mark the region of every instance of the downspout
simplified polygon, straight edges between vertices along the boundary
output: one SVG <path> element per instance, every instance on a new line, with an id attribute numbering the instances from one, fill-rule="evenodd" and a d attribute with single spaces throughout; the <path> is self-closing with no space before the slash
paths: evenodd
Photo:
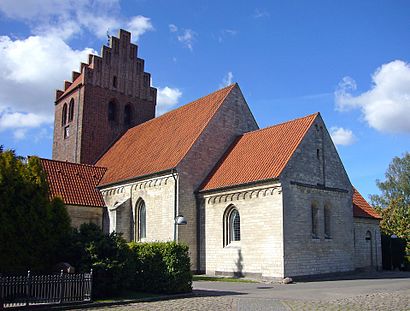
<path id="1" fill-rule="evenodd" d="M 176 169 L 175 167 L 172 171 L 172 176 L 174 179 L 174 220 L 173 218 L 174 226 L 174 242 L 177 242 L 177 225 L 176 220 L 178 213 L 178 193 L 179 183 L 178 174 Z"/>

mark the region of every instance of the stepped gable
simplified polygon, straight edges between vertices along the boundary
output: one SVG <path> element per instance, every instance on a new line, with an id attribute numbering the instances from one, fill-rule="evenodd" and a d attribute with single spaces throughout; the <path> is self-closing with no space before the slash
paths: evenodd
<path id="1" fill-rule="evenodd" d="M 317 113 L 305 117 L 266 128 L 243 134 L 234 142 L 211 174 L 203 185 L 201 190 L 205 191 L 250 183 L 263 180 L 278 178 L 309 128 L 319 114 Z"/>
<path id="2" fill-rule="evenodd" d="M 74 205 L 89 206 L 104 207 L 105 205 L 104 201 L 100 192 L 96 187 L 106 171 L 106 168 L 89 165 L 52 160 L 40 158 L 41 165 L 46 174 L 46 177 L 49 185 L 50 197 L 60 197 L 66 205 Z"/>
<path id="3" fill-rule="evenodd" d="M 71 81 L 64 81 L 64 90 L 56 90 L 56 95 L 55 99 L 57 103 L 72 93 L 78 88 L 86 84 L 90 84 L 106 88 L 111 88 L 111 74 L 118 74 L 118 86 L 114 87 L 118 91 L 129 96 L 134 96 L 150 100 L 156 102 L 156 98 L 157 90 L 149 85 L 151 77 L 150 73 L 144 71 L 144 60 L 137 56 L 138 48 L 136 44 L 131 43 L 131 33 L 120 28 L 118 37 L 112 36 L 109 37 L 109 46 L 104 45 L 101 49 L 100 55 L 88 54 L 88 63 L 81 63 L 79 72 L 73 70 Z"/>
<path id="4" fill-rule="evenodd" d="M 367 218 L 382 219 L 382 218 L 375 210 L 362 196 L 357 190 L 356 188 L 352 188 L 354 189 L 353 196 L 353 215 L 354 217 Z"/>
<path id="5" fill-rule="evenodd" d="M 231 91 L 238 85 L 233 84 L 179 108 L 130 129 L 97 161 L 96 165 L 108 168 L 99 185 L 105 185 L 141 176 L 148 175 L 175 168 L 188 152 Z"/>

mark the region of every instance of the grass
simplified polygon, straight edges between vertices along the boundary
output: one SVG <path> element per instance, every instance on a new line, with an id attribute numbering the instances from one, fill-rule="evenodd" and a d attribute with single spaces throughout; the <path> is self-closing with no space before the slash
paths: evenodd
<path id="1" fill-rule="evenodd" d="M 226 282 L 231 282 L 250 283 L 259 283 L 256 281 L 247 279 L 230 277 L 215 277 L 200 275 L 194 275 L 193 277 L 193 281 L 207 281 Z"/>
<path id="2" fill-rule="evenodd" d="M 129 291 L 125 291 L 123 292 L 117 296 L 94 300 L 97 302 L 112 302 L 122 300 L 133 300 L 147 298 L 160 297 L 158 296 L 162 296 L 158 294 L 154 294 L 146 293 Z"/>

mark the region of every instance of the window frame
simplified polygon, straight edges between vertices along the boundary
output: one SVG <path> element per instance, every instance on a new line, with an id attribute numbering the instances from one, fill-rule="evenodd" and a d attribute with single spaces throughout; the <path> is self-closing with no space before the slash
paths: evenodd
<path id="1" fill-rule="evenodd" d="M 69 103 L 68 114 L 68 122 L 69 122 L 73 121 L 74 117 L 74 99 L 71 99 Z"/>
<path id="2" fill-rule="evenodd" d="M 135 241 L 142 241 L 146 239 L 147 235 L 147 221 L 146 214 L 147 216 L 146 209 L 146 205 L 144 200 L 143 199 L 139 199 L 136 205 L 136 209 L 137 213 L 136 218 L 137 216 L 137 224 L 136 237 Z"/>
<path id="3" fill-rule="evenodd" d="M 241 222 L 239 209 L 235 205 L 231 205 L 226 208 L 224 215 L 223 224 L 223 247 L 240 243 L 242 237 L 241 234 Z"/>
<path id="4" fill-rule="evenodd" d="M 61 125 L 63 127 L 66 125 L 67 121 L 67 103 L 64 103 L 62 110 L 62 114 Z"/>

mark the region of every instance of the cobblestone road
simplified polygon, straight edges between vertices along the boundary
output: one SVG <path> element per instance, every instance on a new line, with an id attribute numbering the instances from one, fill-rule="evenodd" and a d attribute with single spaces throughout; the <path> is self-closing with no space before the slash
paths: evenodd
<path id="1" fill-rule="evenodd" d="M 214 282 L 194 282 L 194 296 L 190 297 L 160 301 L 134 303 L 125 305 L 105 307 L 97 309 L 120 311 L 125 310 L 156 310 L 160 311 L 183 310 L 232 310 L 245 311 L 249 310 L 256 311 L 308 310 L 331 311 L 339 310 L 410 311 L 410 273 L 401 278 L 343 280 L 326 282 L 301 283 L 292 285 L 236 283 Z"/>

